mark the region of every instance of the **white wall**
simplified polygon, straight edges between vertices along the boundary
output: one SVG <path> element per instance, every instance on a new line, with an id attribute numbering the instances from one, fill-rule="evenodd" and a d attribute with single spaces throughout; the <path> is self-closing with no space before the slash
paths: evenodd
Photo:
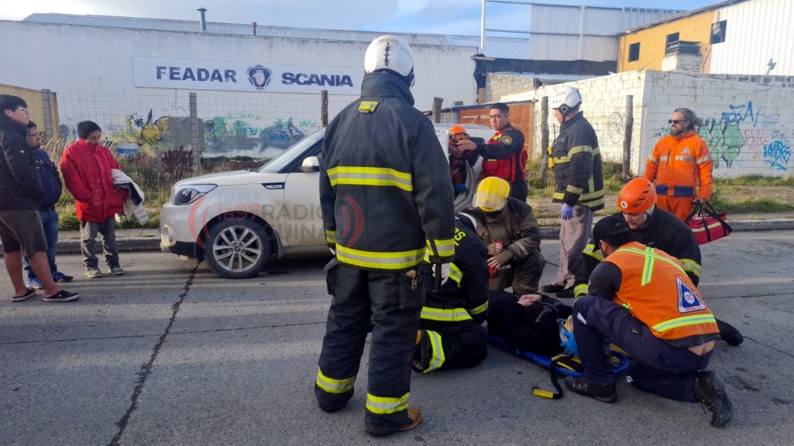
<path id="1" fill-rule="evenodd" d="M 794 171 L 794 164 L 791 160 L 791 149 L 794 138 L 794 109 L 790 106 L 794 98 L 794 89 L 692 74 L 641 70 L 621 73 L 501 96 L 501 101 L 538 100 L 538 105 L 543 96 L 551 97 L 556 89 L 568 84 L 577 87 L 583 96 L 582 110 L 597 132 L 604 161 L 622 162 L 626 109 L 626 95 L 633 95 L 633 113 L 634 119 L 631 149 L 631 169 L 634 174 L 643 174 L 646 160 L 658 140 L 669 131 L 668 120 L 673 110 L 680 107 L 690 108 L 706 122 L 699 132 L 708 144 L 715 160 L 714 176 L 719 177 L 735 177 L 747 175 L 780 176 Z M 536 107 L 535 147 L 540 148 L 540 104 Z M 559 126 L 550 110 L 548 124 L 552 141 Z"/>
<path id="2" fill-rule="evenodd" d="M 359 42 L 308 40 L 142 30 L 0 21 L 0 83 L 39 89 L 48 89 L 58 93 L 60 123 L 71 129 L 80 120 L 89 119 L 99 122 L 108 136 L 117 135 L 124 144 L 135 145 L 152 113 L 151 125 L 160 117 L 185 117 L 189 115 L 188 92 L 197 91 L 199 119 L 226 125 L 225 133 L 238 132 L 254 140 L 261 131 L 277 122 L 290 119 L 304 131 L 308 132 L 319 126 L 320 95 L 316 94 L 216 91 L 188 89 L 135 88 L 133 74 L 133 58 L 182 59 L 257 64 L 296 65 L 306 67 L 360 67 L 363 73 L 363 59 L 367 44 Z M 473 77 L 475 48 L 413 44 L 417 81 L 412 89 L 418 110 L 431 110 L 433 97 L 442 97 L 446 106 L 458 100 L 470 105 L 476 98 L 476 84 Z M 353 95 L 329 95 L 329 119 L 359 95 L 358 84 Z M 151 146 L 164 150 L 174 145 L 160 140 Z M 252 148 L 249 140 L 242 148 Z"/>

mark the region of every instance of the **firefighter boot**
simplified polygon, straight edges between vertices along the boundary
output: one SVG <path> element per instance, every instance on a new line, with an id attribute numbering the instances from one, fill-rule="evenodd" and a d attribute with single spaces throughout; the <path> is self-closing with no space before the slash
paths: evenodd
<path id="1" fill-rule="evenodd" d="M 377 430 L 365 422 L 365 429 L 368 434 L 377 437 L 381 437 L 390 435 L 394 433 L 407 431 L 413 429 L 419 425 L 423 419 L 422 411 L 419 406 L 413 405 L 409 405 L 406 410 L 407 414 L 408 422 L 396 430 Z"/>
<path id="2" fill-rule="evenodd" d="M 722 340 L 732 346 L 736 346 L 740 345 L 743 341 L 743 337 L 739 330 L 733 326 L 721 320 L 715 319 L 719 330 L 719 334 Z"/>
<path id="3" fill-rule="evenodd" d="M 716 372 L 706 371 L 704 372 L 696 372 L 694 380 L 694 396 L 704 409 L 709 411 L 712 415 L 710 424 L 715 427 L 721 427 L 728 423 L 733 417 L 732 405 L 725 390 L 725 385 L 720 376 Z"/>

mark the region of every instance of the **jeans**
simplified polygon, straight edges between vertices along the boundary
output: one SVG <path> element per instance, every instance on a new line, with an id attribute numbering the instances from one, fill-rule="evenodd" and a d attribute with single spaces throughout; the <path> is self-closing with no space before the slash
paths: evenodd
<path id="1" fill-rule="evenodd" d="M 57 269 L 55 258 L 58 236 L 58 232 L 59 216 L 56 210 L 50 211 L 39 211 L 48 247 L 47 252 L 47 256 L 50 268 L 52 273 L 56 273 Z M 37 275 L 33 271 L 29 264 L 29 260 L 27 256 L 23 256 L 23 266 L 27 274 L 28 279 L 37 279 Z"/>

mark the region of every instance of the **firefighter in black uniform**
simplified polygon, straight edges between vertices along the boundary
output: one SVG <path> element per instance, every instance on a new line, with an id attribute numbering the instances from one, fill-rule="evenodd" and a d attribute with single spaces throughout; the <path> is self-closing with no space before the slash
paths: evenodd
<path id="1" fill-rule="evenodd" d="M 410 88 L 413 82 L 412 50 L 402 38 L 387 35 L 376 38 L 367 48 L 361 98 L 342 110 L 326 129 L 320 172 L 320 198 L 326 239 L 339 265 L 328 270 L 328 291 L 333 295 L 315 383 L 315 392 L 320 408 L 327 412 L 341 410 L 352 396 L 369 326 L 372 321 L 365 417 L 365 429 L 370 435 L 383 436 L 414 428 L 422 419 L 421 409 L 409 405 L 412 356 L 424 298 L 424 284 L 417 270 L 427 254 L 437 279 L 443 283 L 454 255 L 454 215 L 452 186 L 448 176 L 437 173 L 447 171 L 448 165 L 432 124 L 413 104 Z"/>
<path id="2" fill-rule="evenodd" d="M 426 286 L 425 304 L 421 314 L 420 329 L 417 335 L 417 345 L 414 352 L 413 369 L 417 372 L 427 373 L 440 369 L 472 367 L 480 363 L 487 355 L 487 331 L 481 324 L 487 318 L 489 272 L 486 260 L 486 250 L 477 235 L 485 232 L 485 216 L 478 209 L 466 209 L 457 215 L 455 221 L 455 261 L 451 263 L 449 279 L 437 292 Z M 423 276 L 426 283 L 432 280 L 430 267 L 423 265 Z"/>
<path id="3" fill-rule="evenodd" d="M 676 216 L 655 206 L 657 197 L 653 184 L 645 178 L 635 178 L 628 182 L 621 191 L 618 198 L 618 207 L 622 212 L 603 218 L 612 221 L 626 221 L 634 240 L 647 246 L 659 249 L 681 261 L 683 269 L 694 285 L 698 285 L 701 273 L 701 251 L 689 227 Z M 593 270 L 605 257 L 598 247 L 598 240 L 592 238 L 583 253 L 584 260 L 576 276 L 575 293 L 577 297 L 588 294 L 588 281 Z M 720 329 L 720 337 L 731 345 L 735 346 L 743 343 L 743 337 L 737 329 L 729 324 L 718 319 L 717 324 Z"/>
<path id="4" fill-rule="evenodd" d="M 490 107 L 489 116 L 491 126 L 496 132 L 489 141 L 481 143 L 469 140 L 459 142 L 458 148 L 467 151 L 474 151 L 483 157 L 481 179 L 493 176 L 499 177 L 510 183 L 511 196 L 525 203 L 529 192 L 525 176 L 525 171 L 527 159 L 527 153 L 524 149 L 525 136 L 510 123 L 509 107 L 503 103 L 496 103 Z"/>

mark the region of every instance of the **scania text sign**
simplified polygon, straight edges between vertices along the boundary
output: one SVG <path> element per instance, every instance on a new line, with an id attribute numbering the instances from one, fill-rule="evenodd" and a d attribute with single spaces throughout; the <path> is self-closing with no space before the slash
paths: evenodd
<path id="1" fill-rule="evenodd" d="M 363 73 L 360 68 L 317 66 L 285 65 L 269 64 L 261 61 L 235 62 L 134 57 L 133 62 L 134 85 L 138 87 L 201 90 L 256 91 L 288 93 L 318 93 L 324 89 L 331 94 L 359 95 Z"/>

